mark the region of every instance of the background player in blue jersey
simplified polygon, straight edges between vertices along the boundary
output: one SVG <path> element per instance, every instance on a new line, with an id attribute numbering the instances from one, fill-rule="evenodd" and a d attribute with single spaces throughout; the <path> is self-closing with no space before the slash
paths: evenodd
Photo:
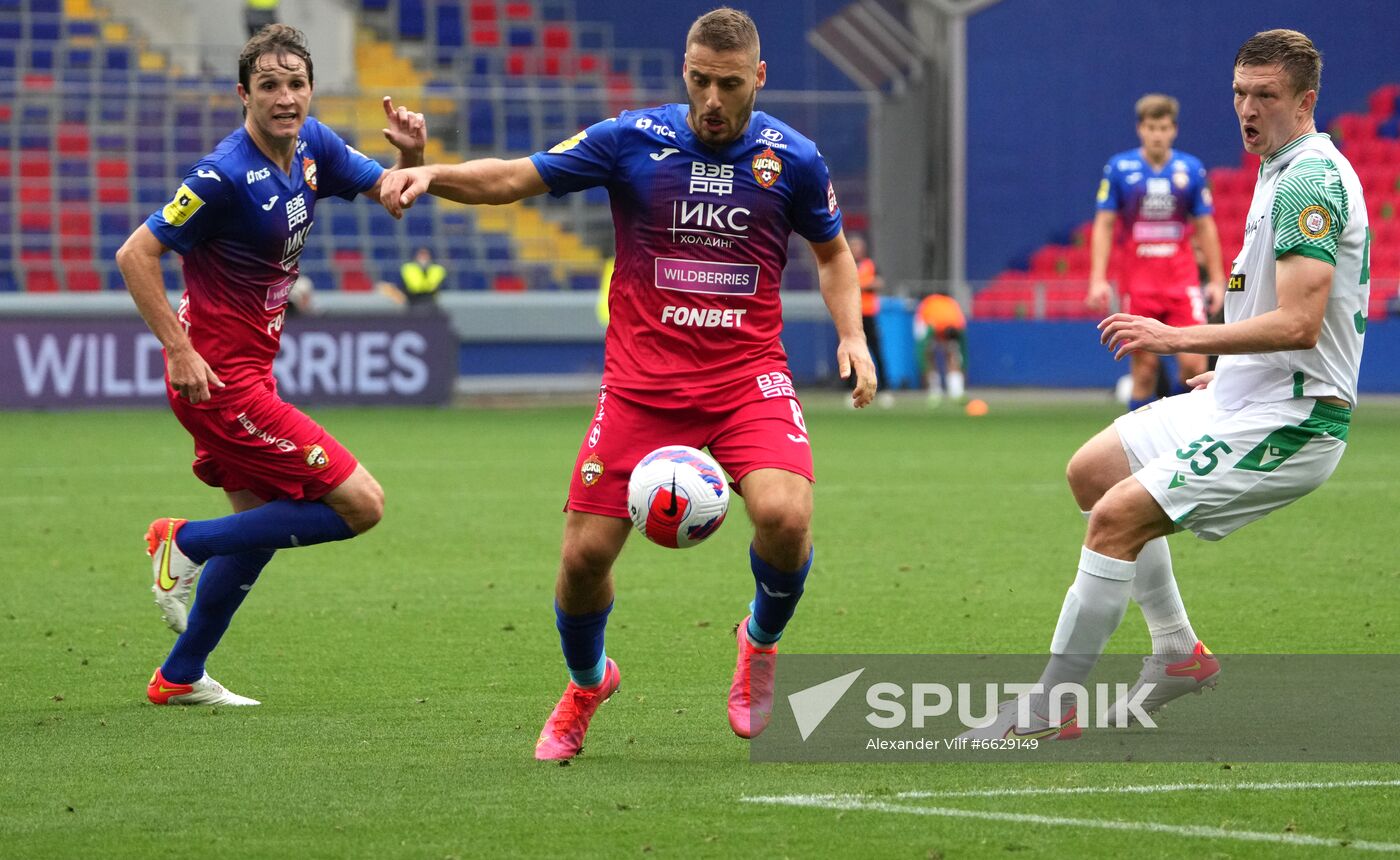
<path id="1" fill-rule="evenodd" d="M 245 123 L 192 168 L 172 200 L 137 229 L 118 252 L 116 259 L 139 311 L 165 348 L 169 399 L 173 411 L 195 440 L 194 472 L 202 481 L 225 490 L 235 514 L 203 522 L 165 517 L 152 522 L 146 537 L 153 562 L 153 593 L 166 621 L 180 636 L 165 663 L 153 675 L 146 690 L 152 703 L 255 705 L 259 702 L 229 692 L 205 673 L 205 661 L 275 549 L 349 538 L 374 526 L 383 514 L 383 491 L 367 470 L 323 428 L 277 396 L 272 372 L 289 296 L 298 276 L 298 263 L 320 197 L 365 195 L 376 201 L 384 170 L 308 115 L 313 88 L 313 67 L 303 34 L 290 27 L 274 23 L 253 36 L 240 54 L 238 93 L 245 109 Z M 420 164 L 427 131 L 421 115 L 397 108 L 385 97 L 386 137 L 400 152 L 397 167 Z M 166 301 L 159 258 L 170 248 L 183 255 L 186 289 L 177 315 Z M 200 585 L 192 609 L 188 604 L 197 579 Z"/>
<path id="2" fill-rule="evenodd" d="M 742 12 L 722 7 L 696 19 L 687 36 L 683 73 L 689 102 L 623 113 L 527 159 L 491 159 L 397 171 L 384 181 L 383 202 L 393 213 L 428 192 L 466 203 L 505 203 L 548 192 L 558 195 L 598 185 L 609 189 L 616 229 L 617 260 L 611 284 L 603 388 L 574 466 L 556 589 L 556 617 L 570 682 L 536 742 L 537 759 L 567 759 L 580 752 L 592 715 L 620 684 L 618 666 L 604 654 L 604 631 L 614 595 L 612 566 L 631 531 L 625 496 L 629 474 L 645 453 L 669 443 L 708 447 L 742 492 L 755 531 L 748 559 L 755 583 L 752 613 L 736 627 L 737 660 L 728 705 L 730 727 L 743 738 L 764 730 L 772 708 L 772 669 L 777 642 L 795 609 L 811 565 L 812 457 L 809 436 L 779 337 L 782 323 L 779 289 L 791 232 L 807 238 L 816 257 L 820 287 L 838 334 L 837 365 L 843 379 L 855 374 L 854 406 L 866 406 L 876 394 L 875 373 L 861 324 L 855 262 L 842 232 L 840 212 L 824 161 L 814 144 L 789 126 L 752 108 L 766 75 L 755 24 Z"/>
<path id="3" fill-rule="evenodd" d="M 1223 300 L 1224 278 L 1220 247 L 1205 170 L 1198 158 L 1172 148 L 1177 134 L 1178 103 L 1173 97 L 1150 93 L 1136 102 L 1137 131 L 1142 147 L 1112 155 L 1105 167 L 1096 198 L 1096 213 L 1091 236 L 1091 272 L 1086 304 L 1107 313 L 1111 288 L 1107 271 L 1117 229 L 1117 278 L 1123 310 L 1177 326 L 1205 324 L 1207 315 L 1192 244 L 1193 233 L 1204 255 L 1210 313 L 1219 308 Z M 1130 412 L 1156 397 L 1160 358 L 1155 355 L 1135 351 L 1130 361 L 1133 386 L 1129 402 Z M 1206 356 L 1182 353 L 1176 357 L 1179 374 L 1174 394 L 1186 390 L 1184 381 L 1206 371 Z"/>

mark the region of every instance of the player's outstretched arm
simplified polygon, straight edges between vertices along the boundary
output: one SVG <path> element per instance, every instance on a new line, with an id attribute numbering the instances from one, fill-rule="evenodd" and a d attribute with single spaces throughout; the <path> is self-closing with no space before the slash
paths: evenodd
<path id="1" fill-rule="evenodd" d="M 160 256 L 168 250 L 143 223 L 129 237 L 116 254 L 116 262 L 137 307 L 148 326 L 165 348 L 171 385 L 181 395 L 196 404 L 210 399 L 210 387 L 223 388 L 224 384 L 194 348 L 177 316 L 171 308 L 166 296 L 160 262 Z"/>
<path id="2" fill-rule="evenodd" d="M 388 212 L 397 218 L 421 196 L 426 193 L 457 202 L 471 204 L 506 204 L 544 193 L 549 190 L 530 158 L 507 160 L 487 158 L 450 165 L 438 164 L 387 172 L 381 181 L 380 200 Z"/>
<path id="3" fill-rule="evenodd" d="M 1175 328 L 1155 320 L 1122 313 L 1113 315 L 1100 322 L 1101 342 L 1114 352 L 1116 360 L 1136 350 L 1168 355 L 1183 352 L 1206 354 L 1252 354 L 1313 348 L 1319 338 L 1334 269 L 1331 263 L 1290 252 L 1276 262 L 1277 308 L 1254 317 L 1222 325 Z"/>
<path id="4" fill-rule="evenodd" d="M 873 402 L 877 387 L 876 373 L 863 330 L 860 308 L 860 294 L 856 265 L 843 233 L 839 234 L 827 242 L 811 243 L 817 263 L 820 290 L 838 334 L 837 360 L 840 377 L 847 380 L 854 372 L 857 382 L 852 394 L 853 403 L 858 409 Z"/>

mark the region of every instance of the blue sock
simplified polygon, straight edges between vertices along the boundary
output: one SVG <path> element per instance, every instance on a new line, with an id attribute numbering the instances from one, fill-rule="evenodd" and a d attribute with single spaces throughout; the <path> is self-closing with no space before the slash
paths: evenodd
<path id="1" fill-rule="evenodd" d="M 1128 412 L 1132 412 L 1158 399 L 1154 394 L 1145 398 L 1140 399 L 1134 398 L 1130 398 L 1128 402 Z"/>
<path id="2" fill-rule="evenodd" d="M 1169 396 L 1176 396 L 1193 390 L 1178 378 L 1173 377 L 1170 388 L 1170 392 Z"/>
<path id="3" fill-rule="evenodd" d="M 186 632 L 181 634 L 162 667 L 162 676 L 171 683 L 192 683 L 204 675 L 206 658 L 217 645 L 234 615 L 263 568 L 274 555 L 274 550 L 252 550 L 236 554 L 216 556 L 208 560 L 198 582 L 194 604 L 191 608 Z"/>
<path id="4" fill-rule="evenodd" d="M 215 556 L 236 554 L 251 550 L 271 550 L 310 545 L 352 538 L 355 533 L 335 511 L 323 502 L 300 502 L 280 500 L 267 503 L 250 510 L 210 520 L 190 521 L 181 526 L 176 539 L 179 549 L 194 563 L 199 564 Z"/>
<path id="5" fill-rule="evenodd" d="M 561 645 L 570 676 L 574 683 L 580 687 L 595 687 L 603 681 L 606 663 L 604 647 L 604 634 L 608 616 L 612 608 L 612 603 L 602 611 L 580 615 L 566 615 L 556 602 L 556 625 L 560 633 Z"/>
<path id="6" fill-rule="evenodd" d="M 751 614 L 748 626 L 748 635 L 756 644 L 767 645 L 778 642 L 802 595 L 805 581 L 814 557 L 814 549 L 801 569 L 794 572 L 784 572 L 773 567 L 758 556 L 751 544 L 750 549 L 751 568 L 756 582 L 755 597 L 751 605 Z"/>

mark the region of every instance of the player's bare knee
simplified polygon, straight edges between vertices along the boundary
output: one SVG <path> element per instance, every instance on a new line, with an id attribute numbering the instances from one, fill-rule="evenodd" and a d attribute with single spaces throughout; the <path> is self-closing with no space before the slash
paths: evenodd
<path id="1" fill-rule="evenodd" d="M 351 499 L 349 504 L 344 510 L 339 511 L 349 526 L 357 535 L 362 534 L 375 526 L 382 520 L 384 511 L 384 493 L 382 487 L 371 477 Z"/>
<path id="2" fill-rule="evenodd" d="M 806 543 L 810 528 L 811 514 L 810 507 L 793 500 L 794 504 L 750 503 L 749 512 L 756 533 L 763 544 L 776 547 L 800 547 Z"/>

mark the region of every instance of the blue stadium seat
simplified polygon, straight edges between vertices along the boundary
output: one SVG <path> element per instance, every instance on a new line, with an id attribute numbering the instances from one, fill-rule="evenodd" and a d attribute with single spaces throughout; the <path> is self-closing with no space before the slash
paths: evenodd
<path id="1" fill-rule="evenodd" d="M 389 0 L 363 0 L 362 6 L 365 11 L 372 12 L 382 12 L 387 10 L 389 6 Z"/>
<path id="2" fill-rule="evenodd" d="M 17 66 L 17 59 L 16 52 L 13 48 L 6 46 L 0 46 L 0 71 L 9 70 L 14 70 Z"/>
<path id="3" fill-rule="evenodd" d="M 432 239 L 434 233 L 434 225 L 430 211 L 419 212 L 418 208 L 408 210 L 403 221 L 407 235 L 414 240 Z"/>
<path id="4" fill-rule="evenodd" d="M 398 34 L 400 38 L 408 40 L 422 40 L 426 34 L 426 14 L 423 0 L 399 0 L 398 15 Z"/>
<path id="5" fill-rule="evenodd" d="M 31 21 L 30 32 L 31 39 L 35 41 L 48 41 L 55 42 L 59 40 L 61 36 L 59 20 L 44 20 L 36 19 Z"/>
<path id="6" fill-rule="evenodd" d="M 43 16 L 58 16 L 61 12 L 61 0 L 29 0 L 31 14 Z"/>
<path id="7" fill-rule="evenodd" d="M 96 38 L 99 34 L 99 27 L 98 22 L 94 20 L 76 19 L 69 19 L 65 22 L 67 29 L 67 36 L 70 38 Z"/>
<path id="8" fill-rule="evenodd" d="M 446 242 L 446 258 L 449 262 L 456 263 L 471 262 L 478 258 L 468 242 Z"/>
<path id="9" fill-rule="evenodd" d="M 471 103 L 468 113 L 469 120 L 468 139 L 468 146 L 475 148 L 494 148 L 496 143 L 495 134 L 495 107 L 492 103 L 482 100 L 476 100 Z"/>
<path id="10" fill-rule="evenodd" d="M 16 18 L 11 18 L 7 17 L 0 20 L 0 39 L 9 42 L 17 42 L 23 40 L 23 32 L 21 22 Z"/>
<path id="11" fill-rule="evenodd" d="M 123 213 L 107 211 L 100 211 L 98 217 L 98 234 L 102 237 L 119 237 L 123 239 L 128 235 L 135 226 L 127 216 Z"/>
<path id="12" fill-rule="evenodd" d="M 514 257 L 513 251 L 509 238 L 501 234 L 493 233 L 486 233 L 481 236 L 485 252 L 485 259 L 489 261 L 511 261 Z"/>
<path id="13" fill-rule="evenodd" d="M 337 212 L 333 211 L 330 217 L 330 234 L 335 237 L 358 237 L 360 233 L 359 222 L 354 210 Z"/>
<path id="14" fill-rule="evenodd" d="M 41 47 L 36 45 L 30 49 L 29 66 L 32 71 L 49 73 L 53 71 L 55 66 L 55 50 L 51 47 Z"/>
<path id="15" fill-rule="evenodd" d="M 130 51 L 123 47 L 109 47 L 104 51 L 103 68 L 110 72 L 122 72 L 129 71 L 132 67 Z"/>
<path id="16" fill-rule="evenodd" d="M 435 33 L 438 46 L 445 49 L 460 48 L 464 46 L 465 41 L 461 9 L 456 3 L 441 3 L 435 7 Z"/>
<path id="17" fill-rule="evenodd" d="M 106 274 L 105 279 L 105 288 L 110 291 L 123 291 L 126 289 L 125 282 L 119 270 L 113 269 Z"/>
<path id="18" fill-rule="evenodd" d="M 151 208 L 168 202 L 173 195 L 173 189 L 164 184 L 144 183 L 137 186 L 135 198 L 138 203 Z"/>
<path id="19" fill-rule="evenodd" d="M 506 137 L 505 146 L 507 150 L 516 151 L 531 151 L 535 149 L 531 118 L 527 113 L 513 113 L 506 116 Z"/>
<path id="20" fill-rule="evenodd" d="M 14 292 L 18 291 L 18 284 L 17 279 L 13 271 L 7 268 L 0 268 L 0 292 Z"/>
<path id="21" fill-rule="evenodd" d="M 511 47 L 531 47 L 535 45 L 535 32 L 532 27 L 522 26 L 513 26 L 509 28 L 507 36 L 507 44 Z"/>
<path id="22" fill-rule="evenodd" d="M 461 271 L 449 273 L 448 282 L 453 289 L 481 291 L 488 289 L 488 280 L 485 274 L 479 271 L 470 269 Z"/>

